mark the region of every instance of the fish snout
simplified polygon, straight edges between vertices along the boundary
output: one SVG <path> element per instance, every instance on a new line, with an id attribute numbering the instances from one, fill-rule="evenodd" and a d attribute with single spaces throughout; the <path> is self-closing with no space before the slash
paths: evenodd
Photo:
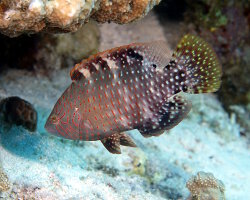
<path id="1" fill-rule="evenodd" d="M 48 119 L 46 123 L 44 128 L 50 133 L 57 135 L 57 131 L 55 125 L 51 123 L 49 119 Z"/>

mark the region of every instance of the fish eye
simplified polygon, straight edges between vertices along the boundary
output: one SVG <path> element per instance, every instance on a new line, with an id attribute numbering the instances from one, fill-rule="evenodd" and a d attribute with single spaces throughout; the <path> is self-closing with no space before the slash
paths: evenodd
<path id="1" fill-rule="evenodd" d="M 50 118 L 50 119 L 52 123 L 56 123 L 58 120 L 58 119 L 56 115 L 52 115 Z"/>

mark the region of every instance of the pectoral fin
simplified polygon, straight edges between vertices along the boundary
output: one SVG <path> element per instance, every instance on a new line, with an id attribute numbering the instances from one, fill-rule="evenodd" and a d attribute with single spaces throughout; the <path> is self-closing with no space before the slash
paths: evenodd
<path id="1" fill-rule="evenodd" d="M 116 154 L 121 154 L 121 152 L 120 145 L 132 147 L 136 147 L 136 145 L 133 141 L 131 137 L 130 137 L 124 133 L 115 133 L 110 136 L 101 140 L 101 141 L 106 149 L 111 153 Z"/>

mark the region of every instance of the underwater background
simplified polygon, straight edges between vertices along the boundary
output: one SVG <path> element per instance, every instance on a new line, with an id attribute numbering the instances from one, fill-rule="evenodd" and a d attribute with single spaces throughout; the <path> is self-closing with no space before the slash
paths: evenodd
<path id="1" fill-rule="evenodd" d="M 110 200 L 115 199 L 221 199 L 244 200 L 250 199 L 249 189 L 250 185 L 250 70 L 249 62 L 250 52 L 250 5 L 249 1 L 189 0 L 171 0 L 155 1 L 147 0 L 123 1 L 90 0 L 85 2 L 73 0 L 68 2 L 56 0 L 50 1 L 31 0 L 27 1 L 14 1 L 2 0 L 0 4 L 0 143 L 0 199 L 46 199 L 50 200 L 63 199 L 101 199 Z M 45 123 L 54 105 L 63 92 L 71 83 L 69 72 L 75 64 L 95 53 L 118 46 L 136 42 L 165 41 L 171 49 L 175 48 L 178 42 L 186 33 L 197 35 L 212 45 L 221 63 L 223 74 L 221 87 L 218 92 L 211 94 L 187 95 L 192 104 L 192 109 L 186 118 L 174 128 L 158 137 L 145 138 L 136 130 L 127 132 L 137 144 L 137 148 L 122 147 L 122 155 L 110 154 L 99 141 L 73 141 L 53 136 L 44 129 Z M 19 104 L 25 110 L 17 113 Z M 8 97 L 19 97 L 14 100 Z"/>

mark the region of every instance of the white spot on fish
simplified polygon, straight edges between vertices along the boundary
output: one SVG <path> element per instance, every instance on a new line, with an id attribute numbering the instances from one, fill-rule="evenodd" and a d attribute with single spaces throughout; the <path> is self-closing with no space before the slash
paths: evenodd
<path id="1" fill-rule="evenodd" d="M 89 78 L 90 77 L 90 73 L 88 69 L 82 68 L 78 71 L 81 73 L 82 73 L 85 78 Z"/>
<path id="2" fill-rule="evenodd" d="M 103 58 L 103 60 L 107 62 L 107 64 L 110 68 L 111 69 L 118 69 L 118 66 L 117 66 L 115 61 L 113 60 L 111 60 L 107 58 Z M 114 59 L 115 59 L 115 58 L 114 57 Z"/>

